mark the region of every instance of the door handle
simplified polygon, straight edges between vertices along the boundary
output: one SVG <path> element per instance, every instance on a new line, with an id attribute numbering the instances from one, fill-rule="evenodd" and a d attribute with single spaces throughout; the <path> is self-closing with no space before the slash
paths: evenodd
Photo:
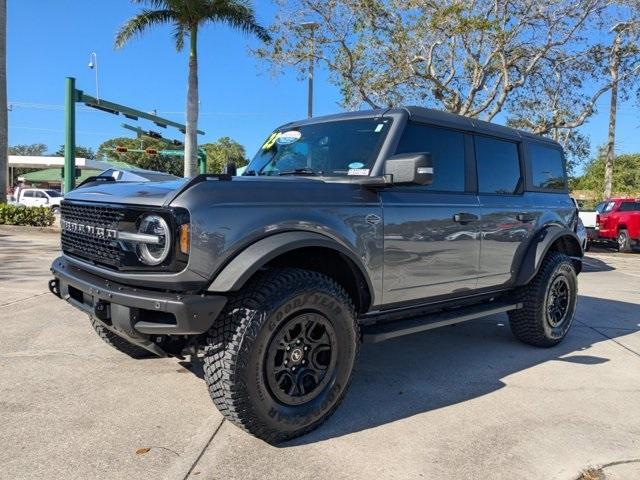
<path id="1" fill-rule="evenodd" d="M 533 221 L 537 217 L 533 214 L 527 213 L 519 213 L 516 215 L 516 219 L 521 222 L 525 223 Z"/>
<path id="2" fill-rule="evenodd" d="M 480 218 L 476 215 L 464 212 L 460 212 L 462 213 L 457 213 L 453 215 L 453 221 L 457 223 L 463 224 L 472 222 L 476 221 Z"/>

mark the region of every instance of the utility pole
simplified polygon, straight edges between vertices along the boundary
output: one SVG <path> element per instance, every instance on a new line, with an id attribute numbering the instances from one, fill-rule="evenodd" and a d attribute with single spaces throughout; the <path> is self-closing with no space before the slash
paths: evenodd
<path id="1" fill-rule="evenodd" d="M 308 73 L 308 100 L 307 102 L 308 118 L 313 118 L 313 92 L 314 70 L 314 65 L 315 61 L 314 57 L 315 43 L 315 31 L 319 25 L 314 22 L 305 22 L 300 25 L 304 30 L 308 30 L 310 33 L 310 47 Z"/>
<path id="2" fill-rule="evenodd" d="M 606 151 L 604 189 L 604 199 L 611 198 L 613 186 L 613 179 L 615 136 L 619 72 L 619 68 L 621 60 L 622 41 L 621 36 L 624 30 L 628 27 L 628 23 L 617 23 L 611 30 L 615 35 L 612 48 L 612 53 L 610 65 L 611 91 L 608 137 Z"/>
<path id="3" fill-rule="evenodd" d="M 7 96 L 6 71 L 6 0 L 0 0 L 0 204 L 6 203 L 6 197 L 8 166 L 8 119 Z"/>

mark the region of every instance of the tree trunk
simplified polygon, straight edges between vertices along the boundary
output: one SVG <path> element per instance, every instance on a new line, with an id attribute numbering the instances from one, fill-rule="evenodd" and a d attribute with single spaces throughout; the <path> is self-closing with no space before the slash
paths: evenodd
<path id="1" fill-rule="evenodd" d="M 619 31 L 616 35 L 614 42 L 610 69 L 611 81 L 611 98 L 609 124 L 608 137 L 606 152 L 605 167 L 604 190 L 604 199 L 610 198 L 612 194 L 613 182 L 614 152 L 615 142 L 615 131 L 617 104 L 618 76 L 618 71 L 620 60 L 621 40 Z"/>
<path id="2" fill-rule="evenodd" d="M 0 0 L 0 203 L 5 203 L 6 199 L 8 174 L 8 125 L 7 102 L 6 65 L 6 0 Z"/>
<path id="3" fill-rule="evenodd" d="M 184 169 L 184 177 L 192 177 L 197 175 L 197 132 L 198 112 L 199 108 L 198 101 L 198 76 L 197 53 L 197 26 L 193 26 L 190 32 L 190 44 L 189 67 L 186 121 L 185 148 Z"/>

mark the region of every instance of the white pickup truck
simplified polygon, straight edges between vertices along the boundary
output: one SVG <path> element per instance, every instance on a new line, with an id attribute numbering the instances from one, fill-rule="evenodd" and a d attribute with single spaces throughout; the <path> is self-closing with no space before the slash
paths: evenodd
<path id="1" fill-rule="evenodd" d="M 597 231 L 598 227 L 597 222 L 597 216 L 607 210 L 607 208 L 611 208 L 608 204 L 612 202 L 601 202 L 596 206 L 594 210 L 579 210 L 579 217 L 585 227 L 587 234 L 587 244 L 585 250 L 589 250 L 591 243 L 597 239 Z"/>
<path id="2" fill-rule="evenodd" d="M 31 206 L 48 206 L 55 212 L 59 211 L 62 198 L 63 200 L 63 195 L 59 192 L 54 190 L 48 189 L 25 188 L 20 190 L 16 199 L 16 203 L 20 205 Z"/>

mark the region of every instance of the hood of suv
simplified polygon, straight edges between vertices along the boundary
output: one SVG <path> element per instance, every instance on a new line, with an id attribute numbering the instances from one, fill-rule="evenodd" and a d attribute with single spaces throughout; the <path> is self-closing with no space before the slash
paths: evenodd
<path id="1" fill-rule="evenodd" d="M 65 200 L 122 204 L 152 206 L 161 206 L 179 189 L 189 180 L 187 179 L 177 179 L 177 180 L 161 182 L 111 182 L 103 183 L 93 186 L 83 187 L 72 191 L 65 195 Z"/>

